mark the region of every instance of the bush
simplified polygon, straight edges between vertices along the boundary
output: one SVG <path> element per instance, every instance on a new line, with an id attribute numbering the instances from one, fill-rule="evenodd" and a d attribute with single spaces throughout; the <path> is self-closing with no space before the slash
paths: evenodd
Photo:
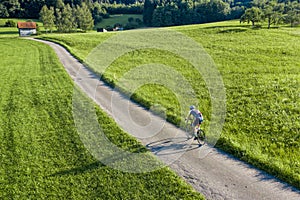
<path id="1" fill-rule="evenodd" d="M 142 25 L 143 23 L 143 21 L 141 19 L 137 18 L 136 17 L 135 21 L 137 24 Z"/>
<path id="2" fill-rule="evenodd" d="M 108 31 L 113 31 L 113 27 L 109 26 L 108 25 L 105 29 Z"/>
<path id="3" fill-rule="evenodd" d="M 128 20 L 129 23 L 131 23 L 135 20 L 134 19 L 133 17 L 129 17 Z"/>
<path id="4" fill-rule="evenodd" d="M 127 23 L 124 28 L 124 29 L 128 30 L 133 29 L 135 29 L 139 27 L 137 23 Z"/>
<path id="5" fill-rule="evenodd" d="M 6 20 L 5 27 L 16 27 L 16 23 L 12 20 L 8 20 L 7 22 Z"/>

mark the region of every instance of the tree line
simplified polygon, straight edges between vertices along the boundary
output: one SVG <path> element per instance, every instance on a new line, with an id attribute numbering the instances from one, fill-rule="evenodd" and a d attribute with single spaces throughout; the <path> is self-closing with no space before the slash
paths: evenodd
<path id="1" fill-rule="evenodd" d="M 257 0 L 252 2 L 253 7 L 246 9 L 245 13 L 241 16 L 240 20 L 241 22 L 245 22 L 252 23 L 252 26 L 255 26 L 257 22 L 258 23 L 262 22 L 263 21 L 267 21 L 269 29 L 272 25 L 276 25 L 282 23 L 288 23 L 292 27 L 298 24 L 300 24 L 300 1 L 295 0 L 293 1 L 286 1 L 278 0 L 280 1 L 272 0 L 274 1 L 261 0 Z"/>
<path id="2" fill-rule="evenodd" d="M 299 23 L 299 0 L 158 0 L 145 0 L 143 16 L 144 23 L 149 26 L 167 26 L 191 24 L 205 23 L 212 22 L 235 19 L 241 19 L 241 22 L 252 22 L 253 24 L 267 19 L 269 28 L 271 24 L 277 24 L 281 22 L 289 23 L 293 26 Z"/>
<path id="3" fill-rule="evenodd" d="M 0 18 L 24 18 L 37 19 L 39 16 L 39 12 L 45 4 L 48 8 L 52 7 L 54 8 L 63 4 L 68 5 L 68 4 L 72 7 L 80 6 L 84 2 L 92 11 L 96 6 L 96 10 L 99 6 L 107 11 L 111 12 L 111 14 L 118 14 L 122 12 L 124 15 L 125 13 L 132 14 L 142 14 L 143 10 L 143 1 L 133 0 L 117 0 L 119 1 L 111 0 L 0 0 Z"/>
<path id="4" fill-rule="evenodd" d="M 92 29 L 94 25 L 94 21 L 92 15 L 92 14 L 88 6 L 84 2 L 80 5 L 74 6 L 72 7 L 68 4 L 64 4 L 62 1 L 61 4 L 56 5 L 56 8 L 52 7 L 48 8 L 45 4 L 42 8 L 40 12 L 40 19 L 43 23 L 46 32 L 48 31 L 52 32 L 53 28 L 56 27 L 58 32 L 72 32 L 77 30 L 78 28 L 84 31 Z"/>
<path id="5" fill-rule="evenodd" d="M 46 26 L 51 27 L 56 26 L 59 31 L 64 32 L 68 32 L 75 29 L 75 27 L 85 30 L 91 27 L 83 24 L 91 24 L 90 15 L 86 8 L 87 7 L 91 13 L 94 24 L 101 22 L 103 18 L 108 18 L 110 14 L 143 14 L 143 21 L 146 26 L 167 26 L 193 24 L 213 22 L 225 20 L 238 19 L 242 22 L 251 22 L 254 27 L 258 22 L 268 21 L 268 27 L 281 23 L 288 23 L 292 26 L 299 24 L 300 6 L 300 0 L 116 0 L 25 0 L 0 0 L 0 18 L 8 17 L 13 18 L 39 18 L 40 14 L 52 16 L 47 18 L 51 22 L 46 22 Z M 67 24 L 72 29 L 65 28 L 63 24 Z M 80 21 L 84 19 L 90 23 Z M 83 13 L 87 13 L 83 18 Z M 81 7 L 84 3 L 84 8 Z M 40 13 L 41 9 L 44 12 Z M 54 26 L 53 23 L 52 17 L 54 20 Z"/>

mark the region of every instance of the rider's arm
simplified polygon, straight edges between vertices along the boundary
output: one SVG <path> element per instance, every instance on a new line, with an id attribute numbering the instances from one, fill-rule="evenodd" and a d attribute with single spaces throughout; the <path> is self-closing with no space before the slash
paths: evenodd
<path id="1" fill-rule="evenodd" d="M 191 114 L 190 110 L 186 118 L 185 119 L 185 120 L 189 120 Z"/>

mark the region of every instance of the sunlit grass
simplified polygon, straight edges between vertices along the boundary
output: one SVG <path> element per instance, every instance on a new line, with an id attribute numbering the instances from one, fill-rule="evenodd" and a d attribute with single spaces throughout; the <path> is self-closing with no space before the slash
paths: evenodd
<path id="1" fill-rule="evenodd" d="M 74 123 L 72 105 L 74 86 L 72 81 L 60 63 L 52 49 L 46 45 L 37 42 L 15 38 L 0 38 L 1 59 L 0 70 L 0 95 L 0 158 L 1 162 L 0 169 L 0 199 L 162 199 L 202 199 L 201 195 L 194 190 L 167 167 L 162 168 L 152 172 L 144 173 L 128 173 L 112 169 L 95 159 L 82 143 Z M 96 111 L 99 123 L 107 137 L 115 144 L 129 151 L 136 152 L 147 152 L 146 148 L 129 135 L 125 133 L 102 111 L 96 107 Z M 155 159 L 149 152 L 149 159 Z M 83 96 L 86 101 L 92 101 Z"/>
<path id="2" fill-rule="evenodd" d="M 300 84 L 300 29 L 284 27 L 269 30 L 265 28 L 259 29 L 252 29 L 248 24 L 241 24 L 237 21 L 229 21 L 199 25 L 172 27 L 172 30 L 179 31 L 200 43 L 213 59 L 222 75 L 226 90 L 227 111 L 225 125 L 217 146 L 247 161 L 298 187 L 300 182 L 300 122 L 300 100 L 299 96 Z M 184 63 L 170 53 L 155 51 L 140 51 L 137 56 L 131 56 L 137 54 L 127 54 L 116 60 L 104 75 L 107 81 L 113 84 L 127 71 L 136 65 L 154 61 L 179 69 Z M 179 115 L 176 100 L 170 98 L 169 90 L 148 86 L 136 92 L 137 99 L 146 106 L 156 103 L 162 104 L 168 110 L 171 121 L 178 124 L 178 117 L 184 117 Z M 81 38 L 76 35 L 69 38 L 61 39 L 61 43 L 65 44 L 74 41 L 70 48 L 79 57 L 84 60 L 88 54 L 88 47 L 82 50 L 83 41 L 90 37 L 90 42 L 96 46 L 100 40 L 91 34 Z M 209 122 L 210 107 L 209 97 L 203 81 L 193 82 L 193 88 L 197 88 L 197 95 L 204 115 Z M 192 77 L 191 67 L 181 71 L 188 79 Z"/>

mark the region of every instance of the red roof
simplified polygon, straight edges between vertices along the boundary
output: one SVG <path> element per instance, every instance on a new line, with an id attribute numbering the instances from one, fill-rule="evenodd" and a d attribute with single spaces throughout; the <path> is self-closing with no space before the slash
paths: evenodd
<path id="1" fill-rule="evenodd" d="M 23 29 L 36 29 L 36 23 L 34 22 L 18 22 L 17 26 L 20 30 L 20 28 Z"/>

